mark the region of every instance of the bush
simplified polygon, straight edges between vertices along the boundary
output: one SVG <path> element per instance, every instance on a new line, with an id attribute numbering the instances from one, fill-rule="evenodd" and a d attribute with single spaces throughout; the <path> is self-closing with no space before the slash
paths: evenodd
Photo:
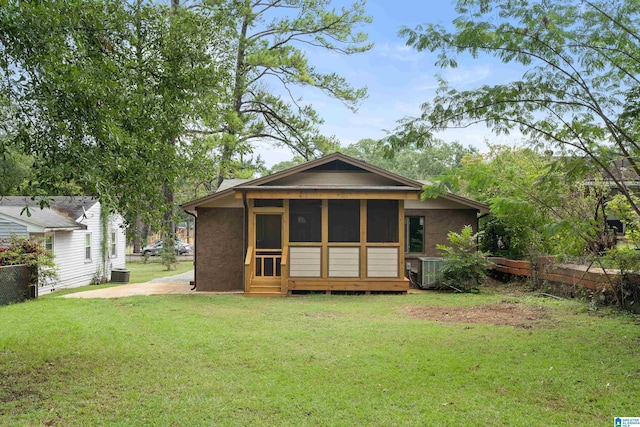
<path id="1" fill-rule="evenodd" d="M 628 308 L 636 304 L 640 303 L 640 286 L 636 275 L 636 280 L 632 280 L 632 274 L 640 271 L 640 251 L 626 247 L 617 247 L 607 251 L 604 260 L 607 265 L 619 270 L 619 274 L 618 278 L 611 281 L 612 290 L 617 305 L 624 308 Z"/>
<path id="2" fill-rule="evenodd" d="M 458 292 L 466 292 L 477 291 L 480 284 L 482 284 L 486 276 L 486 271 L 490 263 L 486 258 L 487 253 L 477 250 L 477 245 L 478 233 L 473 234 L 472 227 L 467 225 L 462 229 L 461 233 L 449 232 L 447 236 L 450 245 L 437 245 L 437 249 L 444 258 L 442 267 L 440 271 L 441 279 L 441 287 L 453 289 Z"/>
<path id="3" fill-rule="evenodd" d="M 31 240 L 18 236 L 12 236 L 9 240 L 3 239 L 0 242 L 0 266 L 11 265 L 24 264 L 28 266 L 31 272 L 31 282 L 43 285 L 57 279 L 58 276 L 53 259 L 53 255 L 45 249 L 41 241 L 37 240 Z"/>

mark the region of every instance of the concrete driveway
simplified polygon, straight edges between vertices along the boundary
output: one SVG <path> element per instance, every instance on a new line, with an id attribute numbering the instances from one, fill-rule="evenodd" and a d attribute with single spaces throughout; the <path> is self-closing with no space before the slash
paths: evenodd
<path id="1" fill-rule="evenodd" d="M 193 280 L 194 272 L 192 269 L 191 271 L 177 275 L 155 279 L 149 282 L 123 285 L 108 288 L 79 292 L 62 296 L 62 298 L 117 298 L 141 295 L 172 294 L 195 294 L 196 292 L 191 290 L 189 282 Z M 220 292 L 198 292 L 199 295 L 210 294 L 220 294 Z M 226 294 L 230 292 L 223 292 Z M 236 292 L 240 294 L 243 292 Z"/>

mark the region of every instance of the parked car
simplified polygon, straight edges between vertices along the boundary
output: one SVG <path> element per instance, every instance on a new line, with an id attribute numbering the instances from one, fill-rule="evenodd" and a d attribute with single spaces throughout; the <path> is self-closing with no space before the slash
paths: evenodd
<path id="1" fill-rule="evenodd" d="M 163 240 L 157 240 L 154 244 L 144 247 L 141 252 L 143 256 L 147 255 L 154 256 L 159 254 L 164 245 Z M 192 252 L 193 248 L 189 245 L 181 241 L 176 239 L 174 246 L 177 255 L 183 255 Z"/>

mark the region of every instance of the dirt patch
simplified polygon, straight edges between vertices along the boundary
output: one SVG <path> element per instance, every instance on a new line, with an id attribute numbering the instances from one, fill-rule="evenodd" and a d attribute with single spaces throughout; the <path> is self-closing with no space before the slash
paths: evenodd
<path id="1" fill-rule="evenodd" d="M 408 306 L 404 308 L 405 312 L 411 317 L 418 319 L 428 320 L 446 323 L 478 323 L 528 328 L 534 327 L 547 317 L 547 311 L 542 307 L 534 307 L 519 303 L 497 303 L 499 304 L 462 307 L 430 306 Z"/>

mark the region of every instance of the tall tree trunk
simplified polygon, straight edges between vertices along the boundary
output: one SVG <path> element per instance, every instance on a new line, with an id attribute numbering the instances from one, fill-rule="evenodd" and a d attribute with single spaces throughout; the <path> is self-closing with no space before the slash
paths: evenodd
<path id="1" fill-rule="evenodd" d="M 164 241 L 164 247 L 170 249 L 174 248 L 175 240 L 174 206 L 174 195 L 172 187 L 170 184 L 165 182 L 163 185 L 163 192 L 165 204 L 164 225 L 167 237 Z M 180 0 L 171 0 L 171 5 L 172 13 L 177 13 L 180 5 Z M 169 144 L 172 150 L 174 150 L 177 144 L 178 140 L 177 136 L 173 136 L 169 138 Z M 177 116 L 174 120 L 178 120 Z"/>
<path id="2" fill-rule="evenodd" d="M 144 226 L 141 221 L 139 216 L 137 216 L 134 223 L 133 247 L 133 253 L 140 253 L 142 248 L 141 239 L 144 235 L 146 241 L 146 234 L 144 231 Z"/>
<path id="3" fill-rule="evenodd" d="M 238 42 L 238 48 L 235 68 L 233 98 L 233 111 L 240 119 L 242 106 L 242 99 L 245 90 L 246 72 L 245 66 L 246 44 L 246 38 L 249 25 L 249 14 L 244 14 Z M 234 141 L 234 146 L 228 146 L 229 142 L 225 142 L 220 160 L 220 166 L 218 169 L 217 184 L 218 188 L 228 173 L 228 166 L 232 159 L 235 149 L 235 139 L 239 134 L 241 130 L 236 123 L 229 123 L 224 132 L 232 137 L 229 139 Z"/>

